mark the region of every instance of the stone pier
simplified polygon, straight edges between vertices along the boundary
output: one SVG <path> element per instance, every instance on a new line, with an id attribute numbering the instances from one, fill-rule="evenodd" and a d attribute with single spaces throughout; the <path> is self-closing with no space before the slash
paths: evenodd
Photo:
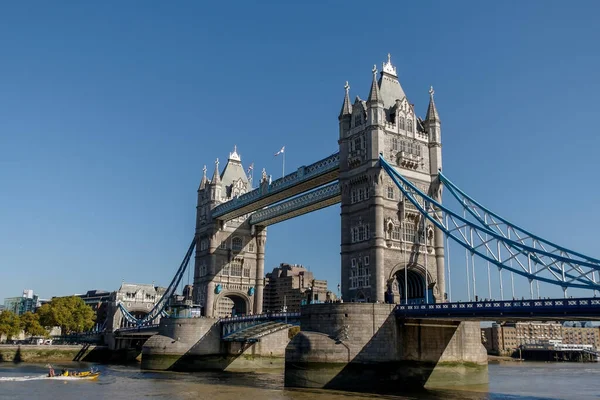
<path id="1" fill-rule="evenodd" d="M 397 320 L 392 312 L 395 305 L 346 303 L 310 305 L 302 309 L 301 332 L 293 338 L 286 348 L 285 385 L 289 387 L 321 388 L 352 391 L 400 393 L 405 389 L 422 388 L 456 388 L 487 383 L 487 355 L 481 343 L 479 322 L 466 322 L 419 320 Z"/>
<path id="2" fill-rule="evenodd" d="M 195 318 L 179 319 L 163 318 L 160 323 L 159 334 L 151 337 L 142 347 L 141 369 L 187 371 L 217 370 L 238 371 L 277 368 L 283 368 L 286 345 L 289 343 L 288 328 L 262 337 L 259 343 L 250 343 L 228 342 L 221 340 L 221 329 L 219 320 L 215 318 Z"/>

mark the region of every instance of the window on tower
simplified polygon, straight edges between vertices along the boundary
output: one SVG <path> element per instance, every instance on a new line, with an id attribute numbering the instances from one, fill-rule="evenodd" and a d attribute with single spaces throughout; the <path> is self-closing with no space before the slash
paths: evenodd
<path id="1" fill-rule="evenodd" d="M 351 204 L 353 204 L 357 202 L 357 191 L 356 189 L 352 189 L 350 194 L 351 200 Z"/>
<path id="2" fill-rule="evenodd" d="M 387 198 L 393 200 L 394 198 L 394 188 L 392 186 L 388 186 L 387 189 Z"/>
<path id="3" fill-rule="evenodd" d="M 405 221 L 403 222 L 404 232 L 404 241 L 412 243 L 416 242 L 417 236 L 417 230 L 414 222 L 409 221 Z"/>
<path id="4" fill-rule="evenodd" d="M 351 229 L 351 242 L 354 243 L 369 240 L 370 236 L 369 224 L 363 224 L 356 226 Z"/>
<path id="5" fill-rule="evenodd" d="M 240 277 L 242 276 L 242 260 L 237 258 L 235 258 L 231 263 L 231 276 L 235 276 Z"/>
<path id="6" fill-rule="evenodd" d="M 370 286 L 370 275 L 369 260 L 369 256 L 360 257 L 360 254 L 358 258 L 353 258 L 352 269 L 350 272 L 350 288 L 353 289 Z"/>
<path id="7" fill-rule="evenodd" d="M 232 240 L 232 250 L 237 252 L 241 251 L 243 247 L 243 243 L 242 239 L 238 237 L 234 237 Z"/>
<path id="8" fill-rule="evenodd" d="M 207 250 L 208 246 L 208 240 L 206 239 L 202 239 L 200 242 L 200 251 L 204 251 Z"/>

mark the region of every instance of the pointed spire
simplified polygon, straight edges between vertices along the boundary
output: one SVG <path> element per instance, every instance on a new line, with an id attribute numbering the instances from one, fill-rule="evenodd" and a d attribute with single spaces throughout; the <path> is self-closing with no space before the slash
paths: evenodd
<path id="1" fill-rule="evenodd" d="M 219 166 L 219 159 L 217 158 L 215 162 L 215 169 L 211 182 L 211 184 L 215 184 L 220 183 Z"/>
<path id="2" fill-rule="evenodd" d="M 200 185 L 199 190 L 205 189 L 206 186 L 208 182 L 207 175 L 207 167 L 208 166 L 204 165 L 203 170 L 203 176 Z"/>
<path id="3" fill-rule="evenodd" d="M 379 88 L 377 80 L 377 69 L 376 65 L 374 65 L 372 70 L 373 74 L 373 78 L 372 85 L 370 91 L 369 96 L 367 100 L 369 102 L 374 102 L 383 103 L 379 92 Z"/>
<path id="4" fill-rule="evenodd" d="M 342 117 L 351 115 L 352 111 L 352 108 L 349 97 L 349 91 L 350 87 L 348 81 L 346 81 L 346 83 L 344 87 L 345 89 L 345 95 L 341 111 L 340 112 L 339 119 L 343 118 Z"/>
<path id="5" fill-rule="evenodd" d="M 435 93 L 433 88 L 431 85 L 429 92 L 430 96 L 430 100 L 425 120 L 425 122 L 441 122 L 435 105 L 434 98 L 434 93 Z"/>

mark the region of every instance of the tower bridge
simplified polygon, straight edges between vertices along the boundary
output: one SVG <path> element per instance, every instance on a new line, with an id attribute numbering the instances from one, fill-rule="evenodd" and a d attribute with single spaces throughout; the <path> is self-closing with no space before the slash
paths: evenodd
<path id="1" fill-rule="evenodd" d="M 441 148 L 441 124 L 431 90 L 430 101 L 425 120 L 418 118 L 414 108 L 405 95 L 389 57 L 379 77 L 374 66 L 370 93 L 365 101 L 358 97 L 351 103 L 349 85 L 345 85 L 345 93 L 339 118 L 339 152 L 271 182 L 263 169 L 258 189 L 251 188 L 236 148 L 230 155 L 222 172 L 217 159 L 211 181 L 207 179 L 205 167 L 198 194 L 196 241 L 199 245 L 196 253 L 194 283 L 196 302 L 203 305 L 205 316 L 224 316 L 233 308 L 236 313 L 261 313 L 265 256 L 266 226 L 341 202 L 341 281 L 342 297 L 347 300 L 361 302 L 398 302 L 403 288 L 404 297 L 415 301 L 429 297 L 428 301 L 442 301 L 444 296 L 444 244 L 441 230 L 430 224 L 432 235 L 425 249 L 412 246 L 420 219 L 418 211 L 411 207 L 380 164 L 379 157 L 381 153 L 422 189 L 442 201 L 437 172 L 442 167 Z"/>
<path id="2" fill-rule="evenodd" d="M 272 182 L 263 169 L 258 187 L 252 189 L 236 147 L 230 154 L 222 171 L 218 159 L 210 181 L 205 166 L 198 190 L 196 224 L 193 241 L 167 292 L 173 294 L 194 251 L 194 303 L 202 305 L 202 318 L 188 320 L 161 318 L 158 335 L 151 337 L 144 348 L 142 365 L 151 369 L 179 369 L 228 368 L 240 354 L 265 355 L 284 358 L 286 371 L 285 385 L 363 390 L 369 381 L 394 387 L 399 382 L 431 387 L 486 382 L 487 355 L 480 341 L 479 319 L 487 318 L 589 318 L 600 316 L 600 303 L 592 298 L 599 286 L 600 260 L 565 248 L 522 228 L 481 205 L 442 173 L 441 121 L 434 99 L 433 87 L 429 91 L 429 102 L 424 118 L 420 118 L 404 92 L 389 54 L 380 74 L 374 66 L 371 86 L 365 101 L 358 96 L 352 102 L 347 82 L 339 116 L 339 151 Z M 341 219 L 340 268 L 343 303 L 305 305 L 296 320 L 302 330 L 289 341 L 286 323 L 263 314 L 264 263 L 267 226 L 339 203 Z M 566 299 L 568 288 L 587 289 L 590 294 L 587 299 L 540 301 L 534 289 L 540 282 L 561 287 Z M 468 303 L 452 303 L 452 269 L 466 269 Z M 526 300 L 516 301 L 514 279 L 526 280 L 530 289 Z M 449 242 L 464 249 L 464 260 L 450 262 Z M 161 301 L 141 323 L 148 324 L 163 312 L 166 302 Z M 499 301 L 492 301 L 492 270 L 497 277 Z M 510 276 L 511 287 L 510 301 L 505 301 L 504 281 Z M 453 208 L 441 202 L 444 187 L 453 200 Z"/>

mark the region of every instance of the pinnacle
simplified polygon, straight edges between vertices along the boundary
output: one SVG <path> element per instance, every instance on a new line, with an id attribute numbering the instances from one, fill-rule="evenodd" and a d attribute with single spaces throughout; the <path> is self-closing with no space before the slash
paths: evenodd
<path id="1" fill-rule="evenodd" d="M 383 103 L 383 101 L 381 97 L 379 92 L 379 88 L 376 76 L 377 74 L 377 67 L 374 65 L 372 70 L 373 74 L 373 78 L 372 85 L 370 91 L 369 96 L 367 100 L 369 102 L 374 102 Z"/>
<path id="2" fill-rule="evenodd" d="M 430 95 L 430 100 L 426 116 L 425 121 L 432 122 L 440 122 L 440 120 L 438 112 L 435 105 L 434 98 L 434 93 L 433 87 L 430 87 L 429 93 Z"/>

